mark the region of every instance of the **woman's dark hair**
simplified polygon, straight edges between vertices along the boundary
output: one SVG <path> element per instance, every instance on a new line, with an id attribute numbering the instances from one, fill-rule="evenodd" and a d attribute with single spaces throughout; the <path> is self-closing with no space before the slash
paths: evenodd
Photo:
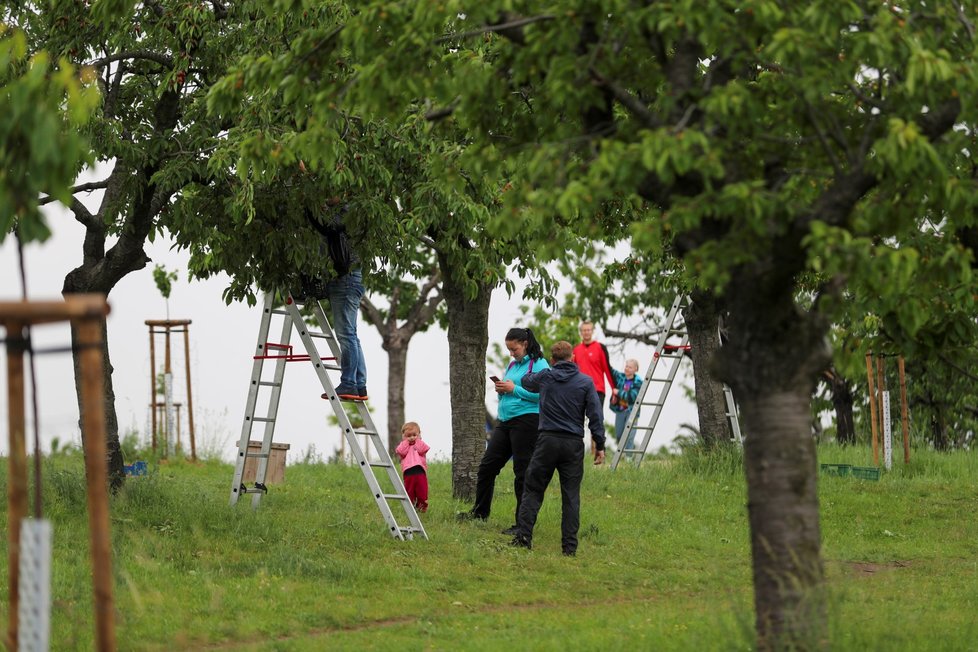
<path id="1" fill-rule="evenodd" d="M 526 343 L 526 347 L 527 355 L 533 360 L 539 359 L 543 357 L 542 349 L 539 343 L 536 339 L 531 329 L 527 328 L 511 328 L 505 336 L 505 340 L 510 341 L 518 341 Z"/>

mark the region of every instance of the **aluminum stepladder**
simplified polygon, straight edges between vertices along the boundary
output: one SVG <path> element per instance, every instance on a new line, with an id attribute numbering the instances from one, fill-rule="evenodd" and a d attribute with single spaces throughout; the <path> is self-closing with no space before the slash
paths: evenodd
<path id="1" fill-rule="evenodd" d="M 632 449 L 619 444 L 610 468 L 616 469 L 624 455 L 629 454 L 635 466 L 640 466 L 683 358 L 690 348 L 688 333 L 681 314 L 690 304 L 688 296 L 680 293 L 675 299 L 667 317 L 665 330 L 659 340 L 634 405 L 637 409 L 631 411 L 623 432 L 622 438 L 626 443 L 634 430 L 636 440 L 641 439 L 641 443 L 633 444 Z M 731 389 L 724 383 L 725 412 L 735 439 L 739 444 L 742 440 L 737 408 Z M 644 406 L 652 406 L 652 415 L 645 426 L 639 425 L 640 408 Z M 659 388 L 653 400 L 646 400 L 646 396 L 654 384 Z M 664 368 L 660 370 L 660 361 Z M 677 336 L 680 342 L 675 342 Z"/>
<path id="2" fill-rule="evenodd" d="M 400 540 L 413 539 L 415 534 L 427 540 L 427 535 L 383 440 L 375 427 L 365 402 L 355 402 L 363 428 L 354 428 L 327 372 L 339 371 L 340 347 L 320 302 L 310 298 L 304 305 L 311 308 L 318 332 L 310 330 L 300 312 L 299 303 L 287 294 L 283 307 L 276 300 L 276 293 L 267 293 L 264 298 L 262 315 L 249 390 L 230 495 L 230 504 L 234 506 L 241 495 L 252 494 L 252 506 L 256 509 L 267 490 L 265 482 L 286 364 L 290 362 L 308 362 L 313 366 L 354 457 L 362 472 L 392 536 Z M 254 423 L 263 423 L 264 429 L 260 453 L 247 451 Z M 258 461 L 254 486 L 248 488 L 242 481 L 246 460 L 253 457 Z M 367 436 L 374 446 L 380 461 L 368 461 L 357 436 Z M 278 342 L 268 341 L 274 316 L 284 317 Z M 255 415 L 262 389 L 269 389 L 266 416 Z M 306 353 L 294 353 L 290 342 L 293 329 L 297 331 Z M 263 378 L 265 360 L 275 361 L 271 381 Z M 322 358 L 316 339 L 326 340 L 330 354 Z M 398 522 L 392 502 L 399 503 L 403 511 L 403 524 Z"/>

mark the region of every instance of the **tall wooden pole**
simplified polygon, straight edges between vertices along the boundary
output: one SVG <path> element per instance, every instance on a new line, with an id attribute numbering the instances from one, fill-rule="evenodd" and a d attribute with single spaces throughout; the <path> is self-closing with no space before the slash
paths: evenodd
<path id="1" fill-rule="evenodd" d="M 898 359 L 898 366 L 900 387 L 901 399 L 901 421 L 903 438 L 904 454 L 904 460 L 905 464 L 909 464 L 910 458 L 909 423 L 908 412 L 908 406 L 905 373 L 905 361 L 902 355 Z"/>
<path id="2" fill-rule="evenodd" d="M 878 419 L 876 396 L 874 388 L 874 366 L 872 352 L 866 353 L 866 361 L 868 390 L 870 409 L 872 440 L 872 446 L 874 465 L 878 466 L 879 462 L 877 417 Z"/>
<path id="3" fill-rule="evenodd" d="M 25 325 L 20 322 L 7 322 L 7 342 L 8 415 L 9 433 L 8 482 L 8 546 L 9 602 L 7 638 L 7 650 L 18 650 L 19 569 L 20 561 L 20 535 L 22 520 L 26 517 L 28 510 L 26 445 L 25 441 L 24 350 L 25 342 L 23 338 Z"/>
<path id="4" fill-rule="evenodd" d="M 878 404 L 878 422 L 881 441 L 884 436 L 883 429 L 885 420 L 884 413 L 884 400 L 883 395 L 886 390 L 885 365 L 885 356 L 881 353 L 876 357 L 877 371 L 877 376 L 876 389 Z M 876 465 L 879 465 L 877 460 Z"/>
<path id="5" fill-rule="evenodd" d="M 187 394 L 189 435 L 191 450 L 191 457 L 192 461 L 196 461 L 196 451 L 194 423 L 190 368 L 189 355 L 189 320 L 184 329 L 184 341 L 185 367 Z"/>
<path id="6" fill-rule="evenodd" d="M 111 565 L 111 548 L 109 522 L 107 478 L 107 453 L 105 437 L 105 420 L 101 344 L 101 325 L 99 320 L 85 319 L 76 323 L 81 361 L 82 403 L 85 407 L 82 423 L 82 432 L 84 444 L 89 522 L 91 535 L 96 628 L 96 647 L 101 652 L 113 652 L 116 648 L 113 597 L 113 575 Z"/>
<path id="7" fill-rule="evenodd" d="M 171 426 L 169 414 L 170 400 L 172 400 L 172 394 L 167 394 L 166 378 L 172 374 L 171 361 L 171 346 L 170 327 L 168 326 L 164 329 L 165 339 L 164 368 L 164 403 L 166 407 L 164 414 L 164 437 L 162 458 L 168 460 L 172 438 L 175 438 L 175 433 L 170 431 Z M 174 451 L 176 453 L 176 442 L 173 441 Z M 172 382 L 170 388 L 172 391 Z"/>

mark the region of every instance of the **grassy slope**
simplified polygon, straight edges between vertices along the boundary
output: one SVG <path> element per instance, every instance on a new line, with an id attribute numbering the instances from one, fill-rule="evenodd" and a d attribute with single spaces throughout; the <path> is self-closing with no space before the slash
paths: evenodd
<path id="1" fill-rule="evenodd" d="M 132 650 L 207 649 L 532 649 L 536 650 L 599 649 L 749 649 L 752 618 L 749 550 L 743 477 L 737 460 L 690 457 L 680 461 L 647 459 L 641 469 L 588 469 L 583 489 L 582 538 L 577 559 L 559 555 L 559 493 L 553 485 L 539 518 L 534 552 L 511 549 L 499 531 L 512 523 L 513 500 L 510 467 L 500 477 L 494 514 L 489 524 L 455 523 L 454 512 L 465 507 L 450 499 L 450 468 L 434 464 L 430 473 L 432 508 L 424 519 L 431 541 L 396 542 L 389 537 L 358 469 L 332 465 L 290 465 L 284 485 L 273 488 L 256 513 L 246 505 L 226 506 L 232 468 L 219 463 L 165 465 L 149 477 L 133 479 L 112 505 L 119 649 Z M 820 478 L 824 555 L 829 579 L 832 645 L 837 649 L 974 650 L 978 607 L 978 454 L 918 454 L 907 470 L 900 463 L 879 483 L 827 477 Z M 45 482 L 47 516 L 55 522 L 52 649 L 91 649 L 93 632 L 84 495 L 79 458 L 48 460 Z M 866 451 L 821 450 L 821 461 L 868 465 Z M 1 615 L 6 618 L 6 583 Z"/>

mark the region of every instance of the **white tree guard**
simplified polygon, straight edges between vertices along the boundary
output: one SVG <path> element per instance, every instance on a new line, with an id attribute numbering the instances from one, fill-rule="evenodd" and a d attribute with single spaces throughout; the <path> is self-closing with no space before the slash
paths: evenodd
<path id="1" fill-rule="evenodd" d="M 45 652 L 49 651 L 51 598 L 50 587 L 51 577 L 52 529 L 50 521 L 41 519 L 24 519 L 21 524 L 20 543 L 18 630 L 18 652 Z"/>
<path id="2" fill-rule="evenodd" d="M 173 377 L 171 372 L 164 375 L 165 397 L 166 425 L 165 432 L 166 450 L 169 457 L 175 455 L 176 426 L 175 409 L 173 398 Z"/>
<path id="3" fill-rule="evenodd" d="M 892 427 L 890 411 L 890 395 L 889 391 L 883 391 L 883 421 L 884 443 L 884 464 L 886 469 L 890 470 L 892 466 Z"/>

